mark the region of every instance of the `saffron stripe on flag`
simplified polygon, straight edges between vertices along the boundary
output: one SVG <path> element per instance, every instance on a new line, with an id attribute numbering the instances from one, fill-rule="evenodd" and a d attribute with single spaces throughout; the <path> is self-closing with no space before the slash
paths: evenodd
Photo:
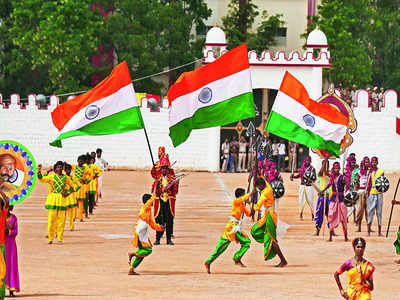
<path id="1" fill-rule="evenodd" d="M 284 93 L 291 98 L 306 106 L 309 111 L 314 115 L 323 118 L 332 123 L 341 124 L 346 126 L 348 125 L 348 121 L 347 117 L 340 112 L 329 104 L 322 104 L 310 99 L 306 89 L 295 77 L 288 72 L 285 72 L 285 74 L 279 90 Z"/>
<path id="2" fill-rule="evenodd" d="M 244 70 L 250 68 L 248 57 L 247 46 L 246 44 L 242 44 L 219 57 L 217 60 L 194 71 L 183 73 L 178 79 L 174 85 L 173 84 L 168 92 L 168 98 L 170 103 L 181 96 L 193 92 L 210 83 Z"/>

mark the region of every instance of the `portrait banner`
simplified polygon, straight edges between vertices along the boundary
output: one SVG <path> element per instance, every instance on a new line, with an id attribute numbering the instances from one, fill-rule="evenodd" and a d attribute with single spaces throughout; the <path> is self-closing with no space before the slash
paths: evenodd
<path id="1" fill-rule="evenodd" d="M 0 188 L 6 195 L 9 199 L 11 205 L 17 204 L 25 200 L 33 190 L 37 180 L 37 168 L 35 159 L 29 150 L 23 145 L 17 142 L 9 140 L 0 140 Z"/>

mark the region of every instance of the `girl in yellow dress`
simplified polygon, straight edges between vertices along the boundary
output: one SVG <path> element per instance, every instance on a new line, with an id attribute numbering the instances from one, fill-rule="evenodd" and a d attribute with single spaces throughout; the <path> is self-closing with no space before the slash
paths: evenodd
<path id="1" fill-rule="evenodd" d="M 344 299 L 357 300 L 368 300 L 372 299 L 371 296 L 371 290 L 372 292 L 374 287 L 373 280 L 373 273 L 375 268 L 372 263 L 363 258 L 364 253 L 366 245 L 366 241 L 362 238 L 357 238 L 352 241 L 353 248 L 355 255 L 351 258 L 342 264 L 339 269 L 335 272 L 334 277 L 336 281 L 339 288 L 341 294 Z M 347 272 L 348 282 L 348 287 L 347 292 L 344 290 L 340 281 L 339 275 L 345 272 Z"/>

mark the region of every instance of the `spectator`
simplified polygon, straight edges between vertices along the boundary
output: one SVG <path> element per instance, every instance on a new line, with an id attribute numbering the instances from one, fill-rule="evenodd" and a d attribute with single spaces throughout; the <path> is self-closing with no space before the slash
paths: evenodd
<path id="1" fill-rule="evenodd" d="M 283 139 L 280 139 L 280 141 L 278 144 L 278 162 L 277 167 L 278 171 L 282 171 L 282 170 L 284 167 L 286 152 L 286 146 Z"/>
<path id="2" fill-rule="evenodd" d="M 297 172 L 297 150 L 298 144 L 292 141 L 289 141 L 288 145 L 289 155 L 289 159 L 288 164 L 287 171 L 291 172 L 292 170 L 292 164 L 293 166 L 293 172 Z"/>
<path id="3" fill-rule="evenodd" d="M 238 168 L 239 172 L 243 172 L 246 171 L 246 148 L 248 144 L 243 136 L 240 137 L 239 148 L 239 163 Z"/>
<path id="4" fill-rule="evenodd" d="M 272 146 L 272 152 L 273 160 L 276 162 L 274 163 L 278 163 L 278 144 L 276 139 L 274 139 L 271 148 Z"/>
<path id="5" fill-rule="evenodd" d="M 378 100 L 378 96 L 377 89 L 379 88 L 375 87 L 374 87 L 371 93 L 371 103 L 372 111 L 377 111 L 379 110 L 378 106 L 379 106 Z"/>
<path id="6" fill-rule="evenodd" d="M 239 143 L 234 135 L 230 144 L 230 152 L 232 156 L 232 161 L 233 165 L 231 169 L 233 172 L 237 172 L 238 170 L 238 159 L 239 147 Z"/>
<path id="7" fill-rule="evenodd" d="M 352 103 L 352 107 L 354 105 L 356 101 L 357 87 L 357 86 L 353 84 L 351 93 L 350 94 Z"/>
<path id="8" fill-rule="evenodd" d="M 221 166 L 222 172 L 227 172 L 227 168 L 229 156 L 230 148 L 229 140 L 227 137 L 221 147 L 222 155 L 222 168 Z"/>
<path id="9" fill-rule="evenodd" d="M 384 95 L 384 88 L 380 88 L 380 91 L 378 95 L 378 110 L 380 111 L 383 105 Z"/>

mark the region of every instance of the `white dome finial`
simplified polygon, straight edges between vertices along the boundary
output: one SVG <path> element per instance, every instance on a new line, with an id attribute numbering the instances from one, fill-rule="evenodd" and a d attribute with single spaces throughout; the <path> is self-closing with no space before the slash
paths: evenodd
<path id="1" fill-rule="evenodd" d="M 223 47 L 227 45 L 225 34 L 223 30 L 216 25 L 208 31 L 206 37 L 205 46 L 218 46 Z"/>
<path id="2" fill-rule="evenodd" d="M 315 29 L 311 32 L 310 33 L 307 38 L 307 42 L 306 47 L 309 48 L 327 48 L 329 47 L 326 36 L 325 35 L 319 28 L 317 25 L 316 29 Z"/>

